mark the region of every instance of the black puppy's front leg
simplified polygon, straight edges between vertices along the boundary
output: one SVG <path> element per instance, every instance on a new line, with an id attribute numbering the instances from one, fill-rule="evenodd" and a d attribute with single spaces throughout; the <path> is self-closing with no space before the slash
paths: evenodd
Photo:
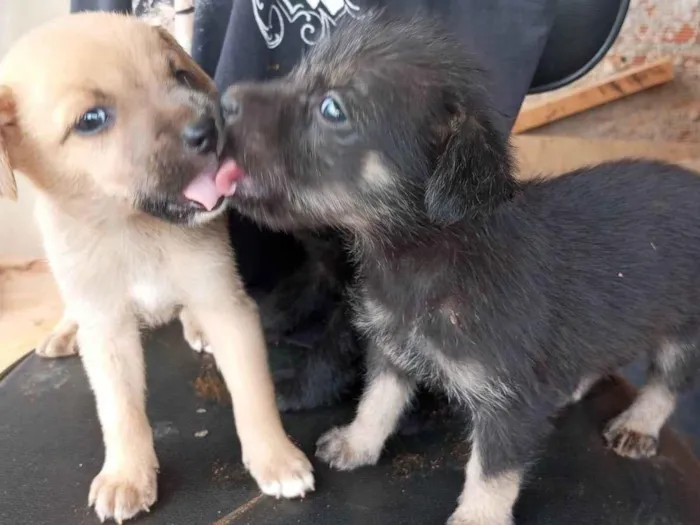
<path id="1" fill-rule="evenodd" d="M 278 408 L 283 411 L 297 411 L 332 405 L 340 400 L 358 384 L 361 375 L 363 351 L 349 322 L 350 318 L 347 305 L 342 301 L 333 310 L 320 338 L 311 348 L 299 351 L 294 360 L 294 374 L 290 377 L 275 381 Z"/>
<path id="2" fill-rule="evenodd" d="M 535 458 L 538 445 L 548 431 L 548 423 L 549 407 L 539 407 L 527 406 L 523 403 L 512 403 L 508 405 L 476 407 L 474 415 L 474 424 L 470 457 L 466 467 L 466 478 L 457 508 L 446 525 L 513 525 L 513 507 L 518 497 L 522 480 L 528 464 Z"/>
<path id="3" fill-rule="evenodd" d="M 352 470 L 362 466 L 376 464 L 387 440 L 396 430 L 401 418 L 410 405 L 416 389 L 415 383 L 402 374 L 385 360 L 376 346 L 372 346 L 368 360 L 368 379 L 354 421 L 347 426 L 333 428 L 327 432 L 318 440 L 316 455 L 331 466 L 339 470 Z"/>

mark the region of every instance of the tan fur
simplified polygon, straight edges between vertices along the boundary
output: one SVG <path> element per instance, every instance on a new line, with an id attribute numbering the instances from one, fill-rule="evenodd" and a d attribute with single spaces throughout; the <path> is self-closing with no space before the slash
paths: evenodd
<path id="1" fill-rule="evenodd" d="M 265 345 L 256 306 L 243 290 L 222 217 L 205 213 L 195 226 L 174 225 L 144 213 L 135 208 L 136 197 L 152 191 L 168 177 L 167 161 L 198 168 L 201 159 L 183 154 L 179 131 L 192 117 L 192 97 L 179 98 L 163 87 L 172 84 L 172 66 L 187 70 L 210 98 L 216 97 L 213 84 L 166 32 L 134 19 L 104 12 L 67 16 L 43 26 L 21 39 L 0 64 L 0 194 L 14 197 L 14 170 L 25 173 L 38 190 L 36 213 L 47 255 L 66 306 L 65 317 L 39 352 L 47 357 L 75 353 L 76 342 L 94 393 L 106 448 L 104 467 L 91 486 L 89 499 L 100 518 L 128 519 L 155 503 L 158 462 L 154 450 L 152 433 L 145 411 L 145 373 L 139 328 L 168 322 L 179 313 L 188 339 L 210 347 L 231 393 L 244 462 L 264 493 L 295 498 L 314 488 L 311 464 L 287 438 L 277 412 Z M 70 132 L 77 117 L 106 99 L 119 116 L 108 130 L 96 136 L 75 136 Z"/>
<path id="2" fill-rule="evenodd" d="M 76 322 L 67 315 L 64 315 L 54 328 L 52 332 L 36 349 L 36 353 L 42 357 L 50 358 L 65 357 L 78 354 L 77 338 L 78 326 Z"/>

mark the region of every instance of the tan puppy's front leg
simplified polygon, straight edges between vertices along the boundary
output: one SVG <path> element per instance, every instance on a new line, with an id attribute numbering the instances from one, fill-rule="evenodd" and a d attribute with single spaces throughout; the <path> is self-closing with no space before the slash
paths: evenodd
<path id="1" fill-rule="evenodd" d="M 232 397 L 236 427 L 241 443 L 244 463 L 264 494 L 287 498 L 302 497 L 314 488 L 313 468 L 307 458 L 288 438 L 283 428 L 275 400 L 274 389 L 268 362 L 267 350 L 256 305 L 245 294 L 232 291 L 206 303 L 194 306 L 193 310 L 211 345 L 215 359 Z"/>
<path id="2" fill-rule="evenodd" d="M 102 470 L 92 483 L 89 495 L 89 505 L 93 506 L 100 520 L 112 518 L 119 523 L 149 509 L 155 503 L 157 495 L 157 473 L 158 465 L 153 443 L 152 433 L 145 411 L 145 374 L 143 352 L 136 320 L 126 316 L 119 320 L 103 317 L 99 321 L 91 320 L 81 323 L 78 336 L 83 363 L 94 393 L 105 446 L 105 460 Z"/>
<path id="3" fill-rule="evenodd" d="M 36 349 L 37 355 L 46 358 L 55 358 L 71 356 L 78 354 L 77 335 L 78 329 L 78 325 L 69 315 L 65 314 L 54 328 L 51 334 L 44 339 Z"/>

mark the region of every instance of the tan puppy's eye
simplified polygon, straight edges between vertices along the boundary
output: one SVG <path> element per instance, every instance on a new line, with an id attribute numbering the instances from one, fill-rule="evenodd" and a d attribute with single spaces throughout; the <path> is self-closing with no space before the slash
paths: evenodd
<path id="1" fill-rule="evenodd" d="M 189 88 L 193 88 L 193 79 L 189 72 L 181 69 L 176 69 L 174 72 L 174 76 L 177 82 L 181 85 Z"/>
<path id="2" fill-rule="evenodd" d="M 98 133 L 106 128 L 110 124 L 113 119 L 110 112 L 106 108 L 100 107 L 96 107 L 87 111 L 80 116 L 73 126 L 73 130 L 84 135 L 89 135 Z"/>

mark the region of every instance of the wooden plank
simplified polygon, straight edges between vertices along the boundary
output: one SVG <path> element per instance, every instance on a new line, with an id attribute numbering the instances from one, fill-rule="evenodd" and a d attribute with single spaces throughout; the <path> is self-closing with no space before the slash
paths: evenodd
<path id="1" fill-rule="evenodd" d="M 513 129 L 513 133 L 521 133 L 610 102 L 624 97 L 671 81 L 674 76 L 674 67 L 671 58 L 665 58 L 650 63 L 629 69 L 597 82 L 540 102 L 524 106 L 519 114 Z"/>
<path id="2" fill-rule="evenodd" d="M 700 149 L 697 143 L 689 143 L 654 141 L 635 141 L 600 139 L 588 139 L 540 134 L 524 134 L 512 136 L 511 141 L 516 153 L 516 159 L 519 170 L 519 178 L 526 179 L 541 175 L 557 175 L 580 167 L 623 158 L 638 158 L 658 160 L 675 163 L 681 163 L 696 170 L 700 156 Z"/>

